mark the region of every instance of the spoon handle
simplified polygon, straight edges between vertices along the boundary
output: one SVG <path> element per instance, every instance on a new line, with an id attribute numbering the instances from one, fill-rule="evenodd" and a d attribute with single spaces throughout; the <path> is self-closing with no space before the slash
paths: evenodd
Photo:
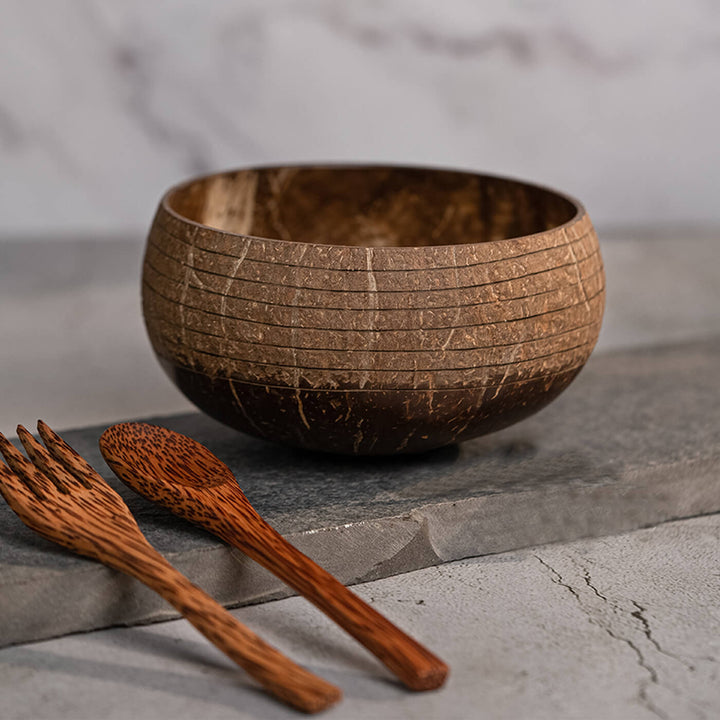
<path id="1" fill-rule="evenodd" d="M 170 603 L 209 640 L 257 681 L 269 692 L 290 706 L 308 713 L 314 713 L 326 709 L 341 699 L 341 690 L 298 665 L 264 641 L 172 566 L 149 545 L 141 552 L 137 551 L 122 558 L 107 558 L 107 564 L 136 578 L 154 590 Z"/>
<path id="2" fill-rule="evenodd" d="M 443 684 L 448 673 L 448 665 L 388 620 L 317 564 L 288 542 L 259 516 L 251 518 L 243 512 L 242 523 L 225 524 L 221 532 L 218 527 L 211 528 L 226 541 L 242 550 L 246 554 L 269 570 L 310 601 L 380 659 L 405 685 L 414 690 L 429 690 L 438 688 Z"/>

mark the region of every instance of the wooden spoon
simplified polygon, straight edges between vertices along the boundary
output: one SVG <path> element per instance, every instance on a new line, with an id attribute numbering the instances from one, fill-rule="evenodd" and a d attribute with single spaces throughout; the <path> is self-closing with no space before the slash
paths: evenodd
<path id="1" fill-rule="evenodd" d="M 98 443 L 106 462 L 122 481 L 141 495 L 215 534 L 226 542 L 240 549 L 308 599 L 373 653 L 412 690 L 428 690 L 441 687 L 449 671 L 446 664 L 372 608 L 327 572 L 290 544 L 259 515 L 246 498 L 230 469 L 206 448 L 188 437 L 161 427 L 140 423 L 122 423 L 105 430 Z"/>

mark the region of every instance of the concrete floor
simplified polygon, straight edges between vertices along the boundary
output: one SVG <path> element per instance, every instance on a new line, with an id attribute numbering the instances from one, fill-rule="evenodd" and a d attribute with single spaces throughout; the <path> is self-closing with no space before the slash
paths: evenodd
<path id="1" fill-rule="evenodd" d="M 235 610 L 234 614 L 293 658 L 344 688 L 345 702 L 325 715 L 330 718 L 463 718 L 708 719 L 720 716 L 719 652 L 720 648 L 720 516 L 707 516 L 609 538 L 556 545 L 455 562 L 357 586 L 360 594 L 449 662 L 453 675 L 443 691 L 419 695 L 405 692 L 390 680 L 380 665 L 302 599 L 293 598 Z M 133 243 L 0 245 L 0 368 L 0 430 L 12 434 L 16 422 L 32 424 L 40 415 L 57 429 L 190 409 L 158 368 L 148 347 L 140 319 L 137 280 L 141 248 Z M 297 716 L 250 687 L 250 681 L 182 620 L 152 626 L 101 631 L 0 650 L 0 719 L 13 720 L 44 718 L 280 718 Z M 627 238 L 610 240 L 602 245 L 608 276 L 608 307 L 598 352 L 623 347 L 680 341 L 720 334 L 720 242 L 712 238 Z"/>
<path id="2" fill-rule="evenodd" d="M 234 610 L 233 614 L 297 661 L 345 690 L 344 702 L 324 714 L 328 718 L 351 720 L 371 717 L 461 720 L 653 719 L 716 718 L 720 710 L 720 516 L 713 515 L 603 539 L 548 546 L 461 561 L 356 586 L 357 593 L 445 658 L 453 670 L 447 685 L 439 691 L 421 694 L 406 691 L 393 682 L 379 663 L 300 597 Z M 278 719 L 298 716 L 254 689 L 249 679 L 183 620 L 149 626 L 108 630 L 0 650 L 0 716 L 6 720 L 151 718 Z"/>

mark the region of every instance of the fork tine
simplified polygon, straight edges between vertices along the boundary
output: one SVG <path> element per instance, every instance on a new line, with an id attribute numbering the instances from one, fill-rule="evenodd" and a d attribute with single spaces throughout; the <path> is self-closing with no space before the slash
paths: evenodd
<path id="1" fill-rule="evenodd" d="M 101 477 L 87 461 L 83 458 L 45 423 L 39 419 L 36 427 L 51 456 L 60 464 L 82 485 L 88 488 L 94 487 L 98 481 L 104 482 Z"/>
<path id="2" fill-rule="evenodd" d="M 66 493 L 71 491 L 75 487 L 80 487 L 79 482 L 67 471 L 65 467 L 55 460 L 50 454 L 31 434 L 24 426 L 18 424 L 17 433 L 19 438 L 29 458 L 55 485 L 60 490 Z"/>
<path id="3" fill-rule="evenodd" d="M 21 514 L 25 507 L 33 502 L 37 502 L 38 497 L 6 464 L 0 461 L 0 493 L 16 514 Z"/>
<path id="4" fill-rule="evenodd" d="M 26 458 L 0 433 L 0 451 L 10 469 L 14 472 L 18 479 L 25 483 L 36 496 L 41 499 L 53 493 L 54 487 L 53 483 L 34 465 Z"/>

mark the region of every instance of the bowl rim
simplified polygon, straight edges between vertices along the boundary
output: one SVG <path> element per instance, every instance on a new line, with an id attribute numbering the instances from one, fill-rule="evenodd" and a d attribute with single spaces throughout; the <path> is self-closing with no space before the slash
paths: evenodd
<path id="1" fill-rule="evenodd" d="M 371 249 L 375 252 L 409 253 L 437 248 L 487 246 L 544 236 L 550 233 L 560 232 L 570 227 L 588 215 L 582 202 L 569 194 L 546 185 L 525 180 L 515 177 L 445 166 L 397 163 L 359 162 L 302 162 L 286 164 L 270 163 L 244 166 L 192 176 L 175 184 L 166 190 L 160 199 L 160 208 L 181 223 L 224 236 L 267 243 L 276 243 L 281 246 L 303 246 L 334 249 L 346 251 L 350 248 Z M 170 197 L 175 193 L 195 183 L 204 181 L 217 177 L 255 170 L 282 170 L 284 169 L 299 169 L 356 170 L 373 169 L 418 170 L 436 172 L 447 172 L 519 184 L 555 195 L 569 202 L 575 209 L 574 214 L 565 222 L 550 228 L 533 233 L 494 240 L 485 240 L 480 242 L 397 246 L 388 245 L 378 246 L 355 245 L 287 240 L 280 238 L 239 233 L 219 228 L 192 220 L 173 209 L 169 203 Z"/>

